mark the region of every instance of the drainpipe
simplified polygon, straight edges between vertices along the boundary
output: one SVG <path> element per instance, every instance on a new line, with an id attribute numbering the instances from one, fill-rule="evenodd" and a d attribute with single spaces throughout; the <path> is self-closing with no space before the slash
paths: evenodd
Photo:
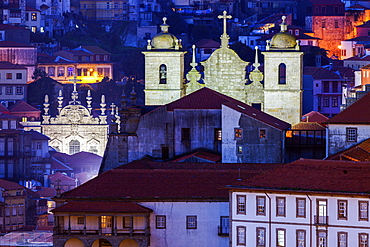
<path id="1" fill-rule="evenodd" d="M 310 235 L 310 245 L 308 246 L 312 247 L 312 200 L 309 196 L 308 194 L 306 195 L 310 202 L 310 211 L 309 215 L 310 219 L 310 225 L 309 223 L 310 229 L 309 228 Z"/>
<path id="2" fill-rule="evenodd" d="M 272 209 L 271 200 L 270 196 L 265 192 L 265 194 L 267 197 L 269 201 L 269 228 L 268 226 L 269 230 L 269 235 L 268 244 L 269 242 L 268 246 L 271 247 L 272 247 L 271 243 L 272 227 L 272 220 L 271 216 L 272 218 L 271 211 Z"/>

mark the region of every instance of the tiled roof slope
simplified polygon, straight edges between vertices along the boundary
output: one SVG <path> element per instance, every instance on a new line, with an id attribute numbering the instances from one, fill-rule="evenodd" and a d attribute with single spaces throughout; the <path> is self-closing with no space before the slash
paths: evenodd
<path id="1" fill-rule="evenodd" d="M 51 211 L 55 212 L 74 212 L 97 213 L 104 213 L 102 212 L 111 213 L 148 213 L 153 211 L 146 207 L 130 202 L 115 202 L 109 201 L 111 202 L 103 201 L 73 201 L 59 207 Z"/>
<path id="2" fill-rule="evenodd" d="M 316 111 L 312 111 L 302 116 L 302 121 L 305 122 L 314 122 L 321 123 L 327 121 L 329 118 L 322 114 Z"/>
<path id="3" fill-rule="evenodd" d="M 332 155 L 326 158 L 326 160 L 340 160 L 355 161 L 359 162 L 370 161 L 370 138 L 369 138 L 360 143 L 345 150 Z"/>
<path id="4" fill-rule="evenodd" d="M 173 111 L 176 109 L 190 109 L 194 110 L 199 109 L 221 109 L 223 104 L 228 106 L 245 114 L 265 123 L 280 129 L 287 129 L 291 125 L 270 115 L 248 105 L 242 102 L 220 93 L 205 87 L 192 93 L 173 102 L 166 105 L 168 111 Z"/>
<path id="5" fill-rule="evenodd" d="M 24 189 L 26 188 L 14 182 L 9 181 L 2 179 L 0 179 L 0 188 L 4 188 L 6 190 L 13 190 L 20 189 Z"/>
<path id="6" fill-rule="evenodd" d="M 341 79 L 339 75 L 338 74 L 321 67 L 312 67 L 306 66 L 308 67 L 304 67 L 304 71 L 303 74 L 306 75 L 311 75 L 315 80 L 326 79 Z"/>
<path id="7" fill-rule="evenodd" d="M 196 47 L 199 48 L 218 48 L 220 47 L 220 43 L 215 41 L 211 39 L 204 39 L 197 41 L 195 44 Z"/>
<path id="8" fill-rule="evenodd" d="M 41 111 L 25 102 L 26 101 L 20 100 L 17 103 L 9 107 L 10 112 L 41 112 Z"/>
<path id="9" fill-rule="evenodd" d="M 13 64 L 9 62 L 5 61 L 0 61 L 0 69 L 26 69 L 26 67 L 16 64 Z"/>
<path id="10" fill-rule="evenodd" d="M 222 158 L 220 155 L 204 151 L 199 151 L 181 157 L 173 160 L 173 162 L 180 162 L 189 158 L 193 157 L 198 158 L 203 160 L 207 160 L 210 162 L 220 162 Z"/>
<path id="11" fill-rule="evenodd" d="M 326 130 L 326 128 L 320 124 L 315 122 L 301 122 L 296 124 L 290 129 L 295 130 Z"/>
<path id="12" fill-rule="evenodd" d="M 370 101 L 370 95 L 368 92 L 366 95 L 359 99 L 350 106 L 332 118 L 323 123 L 334 124 L 369 124 L 370 122 L 370 107 L 369 109 Z"/>
<path id="13" fill-rule="evenodd" d="M 62 194 L 62 198 L 80 198 L 78 199 L 90 198 L 106 200 L 112 199 L 131 200 L 175 200 L 194 199 L 201 200 L 208 199 L 228 201 L 228 191 L 219 188 L 235 182 L 239 179 L 246 179 L 266 171 L 263 165 L 255 165 L 255 168 L 251 170 L 243 169 L 226 170 L 196 169 L 118 169 L 110 170 L 89 181 L 74 189 Z M 240 168 L 243 164 L 238 164 Z M 183 165 L 185 163 L 177 163 Z"/>
<path id="14" fill-rule="evenodd" d="M 359 162 L 341 161 L 321 160 L 301 159 L 294 162 L 287 164 L 282 167 L 254 177 L 248 180 L 244 180 L 238 183 L 233 184 L 227 187 L 236 188 L 243 188 L 255 190 L 290 191 L 295 191 L 295 193 L 304 192 L 329 193 L 341 193 L 350 194 L 355 193 L 366 194 L 370 194 L 370 162 Z"/>

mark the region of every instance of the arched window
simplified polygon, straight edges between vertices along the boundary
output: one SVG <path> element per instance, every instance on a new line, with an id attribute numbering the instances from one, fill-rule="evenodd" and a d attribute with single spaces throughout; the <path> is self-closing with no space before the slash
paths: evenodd
<path id="1" fill-rule="evenodd" d="M 284 63 L 280 63 L 282 64 L 279 64 L 279 84 L 286 84 L 286 65 Z"/>
<path id="2" fill-rule="evenodd" d="M 158 83 L 162 84 L 166 84 L 167 82 L 167 66 L 165 64 L 161 64 L 163 65 L 160 65 L 159 70 L 159 76 L 160 82 Z"/>
<path id="3" fill-rule="evenodd" d="M 77 140 L 72 140 L 69 145 L 69 151 L 70 155 L 72 155 L 76 153 L 80 152 L 80 142 Z"/>

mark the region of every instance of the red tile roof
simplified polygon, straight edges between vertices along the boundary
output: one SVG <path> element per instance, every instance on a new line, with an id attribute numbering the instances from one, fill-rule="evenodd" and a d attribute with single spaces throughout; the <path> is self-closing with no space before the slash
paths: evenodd
<path id="1" fill-rule="evenodd" d="M 244 103 L 235 99 L 205 87 L 175 101 L 164 106 L 169 111 L 173 111 L 176 109 L 190 109 L 194 110 L 199 109 L 221 109 L 223 104 L 240 112 L 267 124 L 274 127 L 281 129 L 287 129 L 291 125 Z"/>
<path id="2" fill-rule="evenodd" d="M 49 140 L 51 139 L 47 136 L 37 131 L 32 130 L 30 131 L 32 139 L 33 140 Z"/>
<path id="3" fill-rule="evenodd" d="M 110 54 L 110 53 L 101 48 L 97 46 L 82 46 L 83 49 L 85 49 L 94 54 Z M 77 50 L 81 48 L 79 47 L 78 47 L 73 50 Z"/>
<path id="4" fill-rule="evenodd" d="M 135 203 L 131 202 L 103 201 L 72 201 L 53 210 L 52 209 L 52 213 L 67 212 L 102 213 L 149 213 L 153 211 L 153 210 Z"/>
<path id="5" fill-rule="evenodd" d="M 306 66 L 308 67 L 304 67 L 304 71 L 303 74 L 306 75 L 311 75 L 315 80 L 326 79 L 335 79 L 333 80 L 341 79 L 339 75 L 333 71 L 328 71 L 330 70 L 320 67 L 312 67 Z"/>
<path id="6" fill-rule="evenodd" d="M 34 46 L 25 44 L 12 41 L 0 41 L 0 47 L 26 47 L 33 48 L 37 49 Z"/>
<path id="7" fill-rule="evenodd" d="M 359 162 L 370 161 L 370 139 L 367 139 L 362 142 L 345 150 L 332 155 L 326 158 L 326 160 L 340 160 L 355 161 Z"/>
<path id="8" fill-rule="evenodd" d="M 0 69 L 25 69 L 27 68 L 23 66 L 18 64 L 13 64 L 9 62 L 4 61 L 0 61 Z"/>
<path id="9" fill-rule="evenodd" d="M 54 188 L 38 186 L 36 186 L 36 190 L 35 192 L 41 196 L 39 197 L 54 197 L 56 194 L 56 189 Z"/>
<path id="10" fill-rule="evenodd" d="M 329 118 L 322 114 L 316 111 L 312 111 L 302 116 L 302 122 L 314 122 L 321 123 L 327 121 Z"/>
<path id="11" fill-rule="evenodd" d="M 0 105 L 0 112 L 3 112 L 9 114 L 9 110 L 4 106 L 1 104 Z"/>
<path id="12" fill-rule="evenodd" d="M 41 111 L 25 102 L 26 101 L 20 100 L 17 103 L 9 107 L 9 109 L 11 113 L 18 112 L 37 112 L 37 113 L 41 112 Z"/>
<path id="13" fill-rule="evenodd" d="M 6 190 L 15 190 L 24 189 L 26 188 L 14 182 L 9 181 L 2 179 L 0 179 L 0 188 L 4 188 Z"/>
<path id="14" fill-rule="evenodd" d="M 369 109 L 370 101 L 370 94 L 368 93 L 359 99 L 347 108 L 332 118 L 323 123 L 333 124 L 370 124 L 370 107 Z"/>
<path id="15" fill-rule="evenodd" d="M 220 43 L 215 41 L 211 39 L 204 39 L 197 41 L 195 44 L 196 48 L 218 48 L 220 47 Z"/>
<path id="16" fill-rule="evenodd" d="M 220 162 L 222 158 L 221 156 L 217 154 L 211 153 L 204 151 L 199 151 L 181 157 L 176 159 L 172 160 L 172 162 L 180 162 L 189 158 L 193 157 L 198 158 L 203 160 L 207 160 L 211 162 Z"/>
<path id="17" fill-rule="evenodd" d="M 127 164 L 115 169 L 106 172 L 74 189 L 62 194 L 62 198 L 84 198 L 107 199 L 138 200 L 154 200 L 158 199 L 165 200 L 173 200 L 196 199 L 202 200 L 206 199 L 221 200 L 228 200 L 228 192 L 219 188 L 221 187 L 236 182 L 239 178 L 246 179 L 281 165 L 264 165 L 266 164 L 250 165 L 247 170 L 243 168 L 244 164 L 234 164 L 230 167 L 238 167 L 242 169 L 202 169 L 198 168 L 192 169 L 173 169 L 172 167 L 155 169 L 121 169 L 131 164 Z M 172 163 L 186 167 L 186 163 Z M 206 163 L 206 167 L 215 163 Z M 194 163 L 194 166 L 200 166 L 199 163 Z M 153 163 L 146 165 L 155 165 Z"/>
<path id="18" fill-rule="evenodd" d="M 370 194 L 370 181 L 369 177 L 370 171 L 370 162 L 364 162 L 337 161 L 325 160 L 319 160 L 301 159 L 276 169 L 254 177 L 248 180 L 244 180 L 234 184 L 231 184 L 230 188 L 242 188 L 254 190 L 273 191 L 294 191 L 294 193 L 305 192 L 309 191 L 319 193 L 350 193 Z"/>
<path id="19" fill-rule="evenodd" d="M 293 126 L 292 127 L 293 130 L 326 130 L 326 128 L 322 125 L 318 123 L 314 122 L 302 122 L 298 123 Z"/>

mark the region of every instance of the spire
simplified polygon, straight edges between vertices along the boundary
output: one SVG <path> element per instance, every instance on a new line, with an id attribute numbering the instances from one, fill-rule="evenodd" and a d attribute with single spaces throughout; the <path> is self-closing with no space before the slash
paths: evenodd
<path id="1" fill-rule="evenodd" d="M 255 63 L 253 63 L 254 69 L 251 73 L 250 71 L 249 79 L 253 82 L 261 82 L 263 79 L 263 73 L 257 68 L 261 65 L 260 64 L 258 61 L 258 48 L 259 47 L 255 46 L 255 51 L 256 49 L 255 56 Z"/>
<path id="2" fill-rule="evenodd" d="M 101 104 L 100 102 L 101 110 L 101 115 L 104 116 L 105 114 L 105 110 L 106 110 L 105 106 L 106 106 L 105 100 L 105 96 L 103 94 L 101 97 Z"/>
<path id="3" fill-rule="evenodd" d="M 45 95 L 45 100 L 44 98 L 45 103 L 43 104 L 44 106 L 44 115 L 48 115 L 49 108 L 50 104 L 49 103 L 49 99 L 48 95 Z"/>
<path id="4" fill-rule="evenodd" d="M 79 79 L 78 80 L 76 74 L 74 74 L 74 78 L 72 79 L 67 80 L 73 82 L 73 90 L 71 98 L 73 100 L 69 102 L 71 103 L 69 104 L 80 104 L 80 102 L 76 100 L 78 100 L 78 94 L 76 85 L 78 81 L 83 81 Z"/>
<path id="5" fill-rule="evenodd" d="M 227 12 L 225 11 L 223 11 L 223 15 L 219 15 L 218 17 L 219 19 L 223 19 L 223 34 L 221 36 L 221 48 L 226 48 L 230 47 L 228 45 L 229 37 L 226 31 L 226 27 L 227 23 L 226 24 L 227 19 L 231 19 L 232 17 L 231 15 L 227 15 Z"/>
<path id="6" fill-rule="evenodd" d="M 59 114 L 63 106 L 62 103 L 63 105 L 63 101 L 62 90 L 59 90 L 59 94 L 57 98 L 58 100 L 58 109 L 57 107 Z"/>
<path id="7" fill-rule="evenodd" d="M 201 88 L 205 84 L 200 84 L 199 81 L 201 79 L 201 75 L 196 69 L 197 64 L 195 60 L 195 45 L 193 45 L 192 48 L 193 52 L 192 57 L 192 61 L 190 64 L 192 67 L 192 69 L 187 73 L 186 78 L 189 81 L 188 86 L 190 92 L 193 92 Z"/>

